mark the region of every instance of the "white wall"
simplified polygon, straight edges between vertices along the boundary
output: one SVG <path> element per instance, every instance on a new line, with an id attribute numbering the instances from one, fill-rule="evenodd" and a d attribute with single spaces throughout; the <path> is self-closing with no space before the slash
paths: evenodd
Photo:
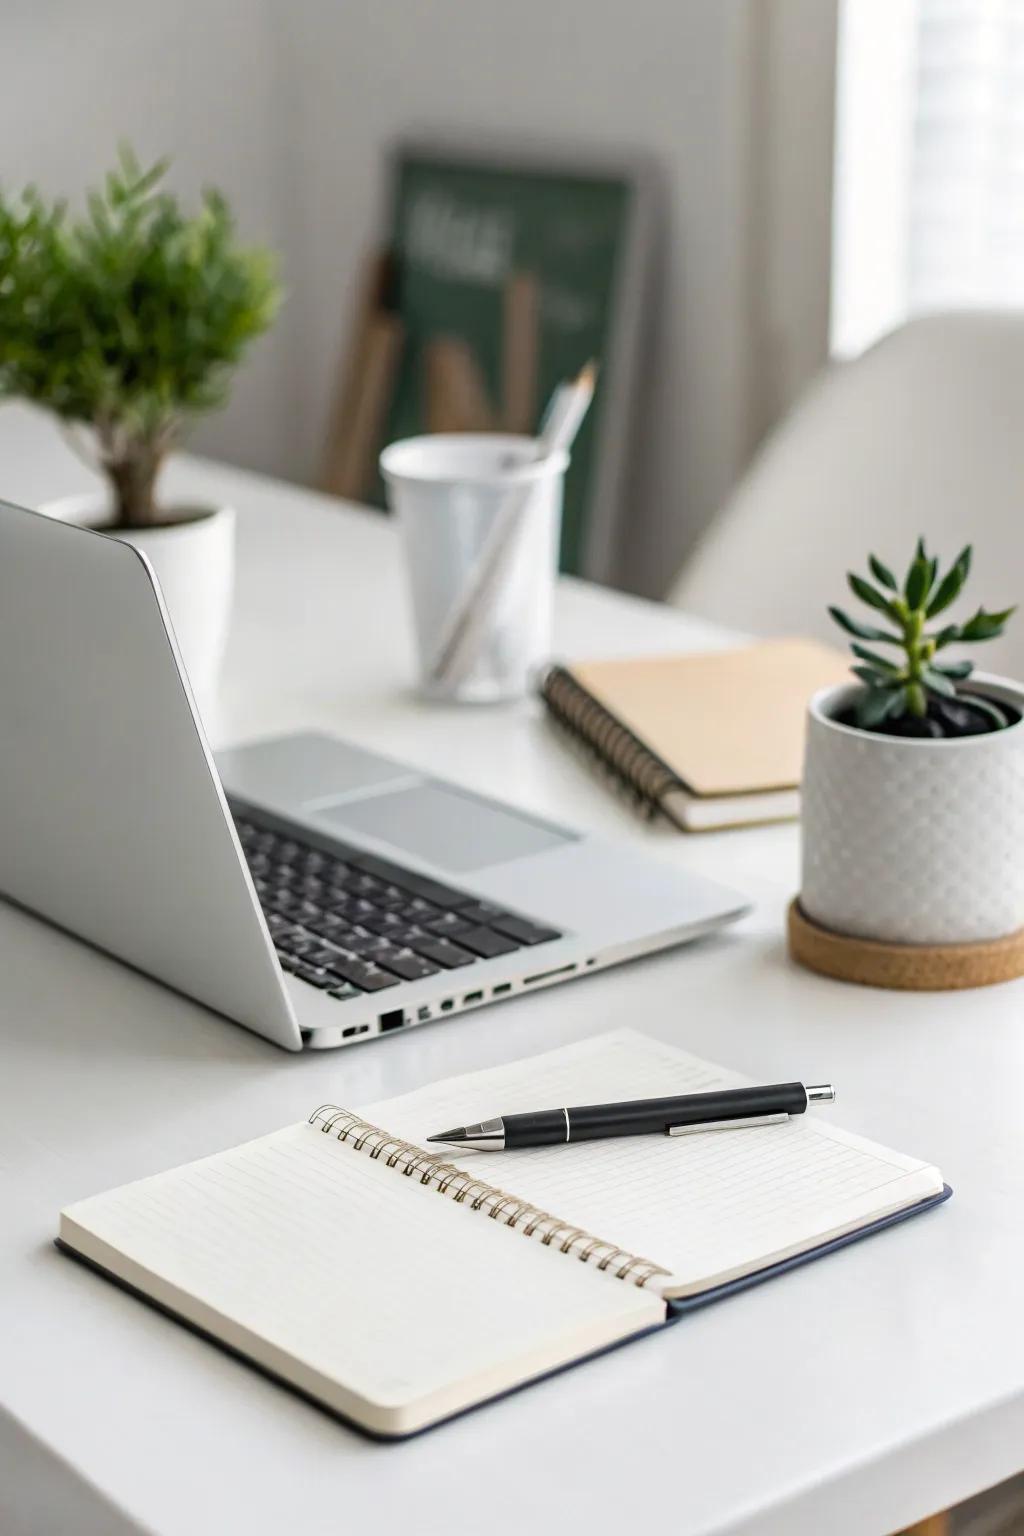
<path id="1" fill-rule="evenodd" d="M 642 402 L 647 470 L 636 490 L 650 511 L 650 535 L 624 575 L 636 586 L 663 588 L 694 534 L 723 500 L 764 424 L 791 395 L 818 354 L 816 297 L 805 281 L 789 282 L 756 187 L 764 188 L 768 121 L 780 89 L 789 111 L 771 154 L 785 157 L 821 124 L 802 112 L 801 82 L 819 72 L 828 39 L 820 25 L 786 68 L 769 67 L 763 11 L 832 10 L 833 0 L 500 0 L 291 0 L 168 0 L 162 7 L 124 0 L 50 1 L 9 0 L 4 19 L 5 89 L 0 96 L 0 174 L 8 185 L 28 176 L 71 193 L 104 167 L 120 134 L 131 136 L 142 153 L 172 152 L 179 186 L 213 180 L 232 197 L 243 231 L 282 249 L 289 296 L 277 333 L 259 348 L 226 413 L 201 427 L 196 446 L 301 479 L 316 479 L 330 398 L 361 257 L 380 228 L 381 161 L 389 139 L 415 125 L 644 149 L 660 158 L 668 191 L 666 264 Z M 788 228 L 802 229 L 807 201 L 819 195 L 805 177 L 782 174 Z M 761 268 L 767 259 L 776 275 L 766 301 Z"/>
<path id="2" fill-rule="evenodd" d="M 268 10 L 261 0 L 177 0 L 163 5 L 137 0 L 6 0 L 0 24 L 3 88 L 0 92 L 0 179 L 7 190 L 33 179 L 46 191 L 75 199 L 108 169 L 122 137 L 131 141 L 142 161 L 173 156 L 172 184 L 192 196 L 205 183 L 221 186 L 231 197 L 243 235 L 282 248 L 288 235 L 281 212 L 287 135 L 281 104 L 287 93 L 279 74 Z M 290 349 L 287 327 L 259 342 L 226 410 L 200 427 L 193 439 L 195 446 L 268 470 L 299 467 L 291 445 L 291 423 L 283 407 Z"/>
<path id="3" fill-rule="evenodd" d="M 685 518 L 710 512 L 732 480 L 744 433 L 743 310 L 744 81 L 741 68 L 746 4 L 737 0 L 453 0 L 382 0 L 361 7 L 308 0 L 281 16 L 281 39 L 301 90 L 295 105 L 303 160 L 294 184 L 302 245 L 292 250 L 293 312 L 290 319 L 304 361 L 299 389 L 302 462 L 314 464 L 323 426 L 323 409 L 346 324 L 352 277 L 378 216 L 381 154 L 390 138 L 409 125 L 528 134 L 544 139 L 647 148 L 663 162 L 669 191 L 668 230 L 670 249 L 657 345 L 648 363 L 643 413 L 649 418 L 651 467 L 643 493 L 660 514 L 643 562 L 646 572 L 675 565 L 685 536 Z"/>

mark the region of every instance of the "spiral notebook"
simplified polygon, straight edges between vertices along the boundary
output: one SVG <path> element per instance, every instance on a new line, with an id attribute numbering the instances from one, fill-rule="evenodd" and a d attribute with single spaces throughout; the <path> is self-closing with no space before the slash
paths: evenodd
<path id="1" fill-rule="evenodd" d="M 781 638 L 730 651 L 575 663 L 550 669 L 540 689 L 551 716 L 649 812 L 660 811 L 685 830 L 693 831 L 790 818 L 798 815 L 807 701 L 818 689 L 850 680 L 848 658 L 811 640 Z"/>
<path id="2" fill-rule="evenodd" d="M 447 1124 L 556 1104 L 696 1091 L 741 1083 L 743 1078 L 643 1035 L 625 1029 L 503 1067 L 462 1076 L 357 1111 L 320 1105 L 308 1119 L 250 1143 L 74 1204 L 61 1213 L 58 1246 L 374 1436 L 398 1439 L 665 1324 L 689 1309 L 937 1203 L 945 1194 L 937 1169 L 837 1129 L 829 1118 L 807 1114 L 784 1125 L 501 1153 L 470 1151 L 451 1159 L 423 1149 L 424 1137 Z"/>

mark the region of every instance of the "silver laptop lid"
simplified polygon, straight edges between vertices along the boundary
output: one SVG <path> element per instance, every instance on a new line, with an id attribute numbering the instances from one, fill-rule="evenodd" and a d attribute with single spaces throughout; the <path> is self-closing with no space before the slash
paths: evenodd
<path id="1" fill-rule="evenodd" d="M 291 1050 L 302 1048 L 300 1035 L 173 639 L 155 577 L 145 557 L 127 544 L 0 502 L 0 893 Z"/>

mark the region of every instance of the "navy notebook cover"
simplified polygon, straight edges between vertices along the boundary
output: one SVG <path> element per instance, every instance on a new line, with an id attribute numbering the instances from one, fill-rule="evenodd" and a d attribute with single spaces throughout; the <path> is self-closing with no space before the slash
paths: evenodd
<path id="1" fill-rule="evenodd" d="M 270 1379 L 278 1383 L 368 1438 L 387 1442 L 415 1438 L 463 1416 L 592 1360 L 661 1331 L 662 1327 L 674 1324 L 691 1312 L 761 1283 L 838 1250 L 944 1203 L 952 1194 L 951 1188 L 945 1184 L 941 1193 L 903 1210 L 879 1219 L 843 1236 L 821 1244 L 802 1254 L 766 1267 L 754 1273 L 715 1287 L 691 1297 L 667 1301 L 668 1311 L 665 1324 L 640 1332 L 605 1348 L 579 1357 L 553 1370 L 531 1378 L 506 1391 L 472 1405 L 455 1414 L 407 1434 L 390 1436 L 374 1432 L 357 1422 L 336 1413 L 325 1404 L 287 1382 L 209 1332 L 200 1328 L 78 1252 L 58 1238 L 54 1243 L 60 1251 L 115 1283 L 121 1288 Z"/>
<path id="2" fill-rule="evenodd" d="M 754 1286 L 839 1250 L 853 1243 L 940 1205 L 950 1198 L 953 1192 L 947 1183 L 940 1193 L 912 1206 L 876 1220 L 854 1231 L 821 1244 L 803 1253 L 768 1266 L 753 1273 L 711 1288 L 692 1296 L 668 1301 L 670 1322 L 685 1314 Z"/>

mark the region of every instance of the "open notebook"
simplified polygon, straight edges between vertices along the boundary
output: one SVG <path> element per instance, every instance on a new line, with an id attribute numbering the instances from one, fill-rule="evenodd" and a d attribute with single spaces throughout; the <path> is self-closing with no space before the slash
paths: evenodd
<path id="1" fill-rule="evenodd" d="M 59 1245 L 371 1433 L 388 1438 L 407 1435 L 574 1361 L 664 1324 L 699 1302 L 943 1199 L 943 1181 L 935 1168 L 835 1128 L 830 1115 L 809 1113 L 783 1125 L 669 1137 L 644 1137 L 502 1153 L 471 1151 L 451 1158 L 423 1150 L 423 1138 L 444 1125 L 540 1107 L 682 1093 L 740 1084 L 744 1079 L 636 1032 L 622 1030 L 513 1064 L 453 1079 L 355 1111 L 322 1105 L 305 1121 L 223 1153 L 77 1203 L 61 1213 Z"/>

